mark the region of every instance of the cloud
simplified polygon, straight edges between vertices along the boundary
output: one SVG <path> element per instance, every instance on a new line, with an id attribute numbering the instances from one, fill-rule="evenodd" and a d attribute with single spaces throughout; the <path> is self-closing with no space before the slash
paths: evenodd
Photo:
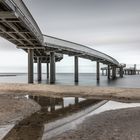
<path id="1" fill-rule="evenodd" d="M 7 52 L 12 51 L 18 51 L 20 50 L 16 48 L 16 46 L 5 39 L 0 37 L 0 51 L 5 51 L 5 52 L 9 51 Z"/>
<path id="2" fill-rule="evenodd" d="M 26 4 L 44 34 L 54 35 L 54 36 L 75 42 L 86 45 L 106 53 L 114 57 L 121 62 L 128 63 L 139 63 L 140 57 L 138 54 L 140 51 L 140 10 L 139 6 L 140 4 L 140 0 L 40 0 L 42 1 L 37 0 L 31 1 L 33 0 L 23 0 Z M 0 39 L 0 51 L 13 51 L 20 52 L 21 50 L 16 49 L 16 46 L 1 38 Z M 67 62 L 71 62 L 69 59 L 65 58 Z M 24 65 L 24 62 L 19 62 L 20 64 Z M 23 56 L 22 60 L 25 61 Z M 61 62 L 65 65 L 64 61 Z M 16 56 L 17 59 L 20 56 Z"/>

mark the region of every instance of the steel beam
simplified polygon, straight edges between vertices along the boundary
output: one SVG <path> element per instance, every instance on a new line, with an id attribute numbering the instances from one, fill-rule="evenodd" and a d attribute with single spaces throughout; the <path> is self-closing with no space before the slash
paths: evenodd
<path id="1" fill-rule="evenodd" d="M 29 39 L 31 38 L 26 37 L 24 33 L 23 35 L 16 26 L 12 23 L 7 23 L 9 26 L 10 27 L 17 32 L 17 35 L 18 33 L 20 37 L 24 38 L 24 40 L 28 42 L 30 45 L 35 46 L 35 44 L 30 40 Z"/>
<path id="2" fill-rule="evenodd" d="M 100 64 L 97 60 L 96 69 L 96 76 L 98 82 L 100 79 Z"/>
<path id="3" fill-rule="evenodd" d="M 11 12 L 7 11 L 1 11 L 0 14 L 0 18 L 3 19 L 7 18 L 10 19 L 16 18 L 15 13 L 10 11 Z"/>
<path id="4" fill-rule="evenodd" d="M 74 66 L 75 70 L 75 74 L 74 72 L 75 78 L 75 82 L 78 82 L 79 81 L 79 77 L 78 66 L 78 56 L 75 56 L 74 59 L 74 64 L 75 68 Z"/>
<path id="5" fill-rule="evenodd" d="M 38 47 L 34 46 L 17 46 L 17 48 L 22 49 L 29 49 L 29 48 L 41 50 L 45 50 L 45 48 L 44 47 L 36 46 Z M 45 57 L 47 56 L 42 56 Z"/>
<path id="6" fill-rule="evenodd" d="M 54 52 L 50 52 L 50 83 L 53 83 L 51 84 L 55 83 L 55 53 Z"/>
<path id="7" fill-rule="evenodd" d="M 37 69 L 38 81 L 41 81 L 42 79 L 42 73 L 41 62 L 41 58 L 39 57 L 37 57 Z"/>
<path id="8" fill-rule="evenodd" d="M 7 32 L 7 30 L 4 26 L 0 25 L 0 29 L 6 34 L 17 41 L 18 42 L 24 46 L 26 45 L 20 40 L 18 40 L 17 36 L 11 33 Z"/>
<path id="9" fill-rule="evenodd" d="M 33 59 L 34 53 L 33 49 L 28 49 L 28 83 L 33 83 L 34 79 L 34 75 L 33 66 Z"/>

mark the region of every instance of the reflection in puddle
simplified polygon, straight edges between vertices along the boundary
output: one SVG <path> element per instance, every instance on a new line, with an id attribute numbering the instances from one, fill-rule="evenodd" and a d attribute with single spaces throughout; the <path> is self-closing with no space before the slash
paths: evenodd
<path id="1" fill-rule="evenodd" d="M 75 97 L 65 98 L 55 98 L 39 96 L 28 96 L 27 94 L 26 98 L 28 99 L 28 98 L 32 99 L 38 103 L 42 107 L 40 111 L 31 115 L 31 116 L 23 120 L 12 129 L 7 135 L 4 139 L 5 140 L 33 140 L 42 139 L 42 137 L 45 129 L 45 134 L 47 129 L 48 130 L 50 131 L 50 128 L 53 129 L 54 125 L 50 125 L 60 119 L 64 118 L 65 121 L 58 121 L 62 123 L 61 124 L 57 122 L 57 124 L 58 126 L 64 124 L 65 122 L 66 124 L 68 120 L 71 121 L 76 118 L 66 119 L 66 118 L 70 116 L 72 116 L 72 114 L 80 114 L 75 116 L 73 116 L 77 118 L 85 114 L 86 112 L 81 113 L 77 113 L 96 104 L 102 101 L 98 100 L 93 100 L 95 99 L 86 100 L 82 98 Z M 91 112 L 91 110 L 88 110 L 87 113 Z"/>
<path id="2" fill-rule="evenodd" d="M 52 137 L 60 134 L 65 131 L 76 128 L 77 124 L 81 123 L 89 116 L 101 113 L 102 112 L 109 110 L 119 109 L 123 108 L 136 107 L 140 106 L 140 104 L 138 103 L 123 103 L 112 101 L 104 101 L 93 99 L 87 100 L 83 98 L 73 97 L 55 98 L 39 96 L 31 96 L 27 95 L 23 98 L 31 99 L 38 103 L 41 107 L 41 110 L 33 114 L 27 118 L 18 123 L 5 137 L 3 140 L 46 140 Z M 20 97 L 14 97 L 18 99 Z"/>
<path id="3" fill-rule="evenodd" d="M 10 124 L 8 125 L 0 125 L 0 140 L 2 140 L 4 136 L 14 127 L 14 124 Z M 7 133 L 5 133 L 6 131 Z"/>

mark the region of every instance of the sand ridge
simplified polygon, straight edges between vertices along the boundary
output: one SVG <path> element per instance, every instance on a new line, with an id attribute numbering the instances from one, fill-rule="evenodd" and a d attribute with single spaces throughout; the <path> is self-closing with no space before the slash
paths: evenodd
<path id="1" fill-rule="evenodd" d="M 59 85 L 54 85 L 36 84 L 8 84 L 4 83 L 6 84 L 0 84 L 0 94 L 9 94 L 9 93 L 21 95 L 19 94 L 39 95 L 46 96 L 76 96 L 88 98 L 95 98 L 119 100 L 126 100 L 124 101 L 134 100 L 135 102 L 140 100 L 140 88 L 126 88 L 108 87 L 103 87 L 85 86 L 75 86 L 63 85 L 65 86 Z"/>

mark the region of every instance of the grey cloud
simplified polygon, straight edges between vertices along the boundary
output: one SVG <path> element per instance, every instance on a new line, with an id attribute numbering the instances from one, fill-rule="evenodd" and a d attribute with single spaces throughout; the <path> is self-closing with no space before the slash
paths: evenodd
<path id="1" fill-rule="evenodd" d="M 140 10 L 139 6 L 140 4 L 140 0 L 23 0 L 27 5 L 33 16 L 37 22 L 43 33 L 66 39 L 77 42 L 82 44 L 83 43 L 93 47 L 94 48 L 100 49 L 100 51 L 105 51 L 107 47 L 108 49 L 107 53 L 114 55 L 117 59 L 124 58 L 116 56 L 123 56 L 122 52 L 122 45 L 128 52 L 126 57 L 128 57 L 132 49 L 136 54 L 140 49 Z M 0 50 L 12 50 L 16 51 L 17 49 L 11 44 L 5 44 L 5 47 L 0 47 Z M 113 47 L 117 47 L 118 52 L 112 51 Z M 129 62 L 129 59 L 126 61 Z M 105 46 L 104 47 L 99 46 Z M 132 48 L 135 47 L 135 49 Z M 140 60 L 140 58 L 137 59 Z"/>

